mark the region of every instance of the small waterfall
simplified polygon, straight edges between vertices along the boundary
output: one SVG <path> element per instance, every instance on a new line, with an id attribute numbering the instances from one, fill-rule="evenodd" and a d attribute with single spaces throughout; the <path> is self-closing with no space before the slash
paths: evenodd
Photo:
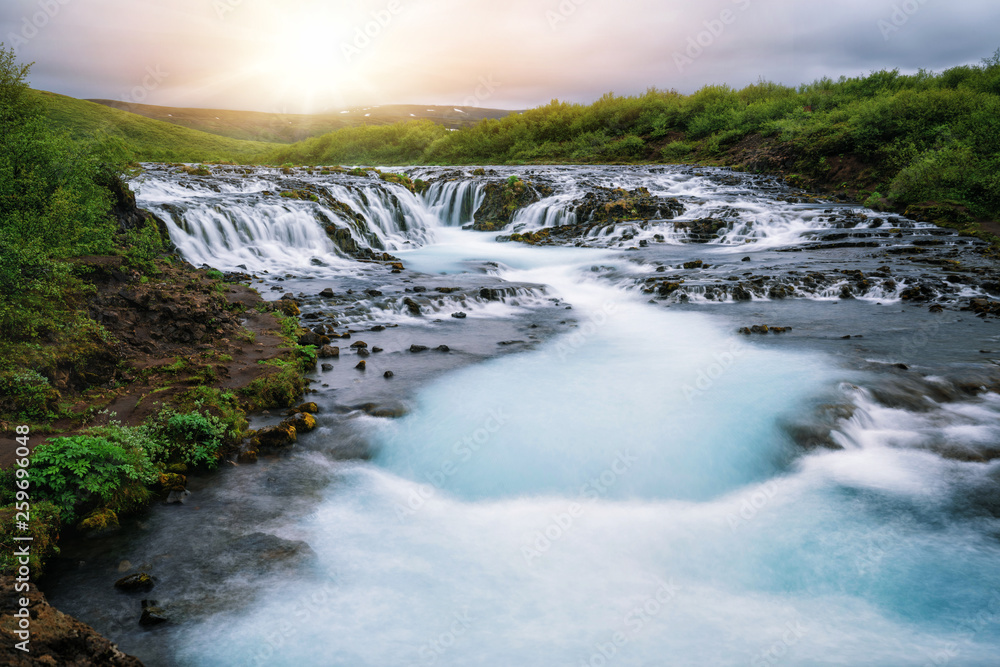
<path id="1" fill-rule="evenodd" d="M 476 181 L 465 180 L 461 181 L 446 181 L 434 183 L 424 195 L 423 199 L 427 208 L 443 226 L 456 227 L 472 222 L 474 214 L 484 200 L 485 194 L 484 183 Z"/>
<path id="2" fill-rule="evenodd" d="M 512 222 L 512 229 L 519 231 L 523 230 L 527 231 L 549 227 L 556 227 L 575 224 L 577 220 L 577 214 L 569 208 L 571 201 L 568 197 L 549 197 L 524 208 L 516 213 Z"/>
<path id="3" fill-rule="evenodd" d="M 344 254 L 331 240 L 308 208 L 289 204 L 236 201 L 224 205 L 202 202 L 190 206 L 170 205 L 146 205 L 166 222 L 171 239 L 186 259 L 196 265 L 205 264 L 225 270 L 282 271 L 343 263 Z"/>

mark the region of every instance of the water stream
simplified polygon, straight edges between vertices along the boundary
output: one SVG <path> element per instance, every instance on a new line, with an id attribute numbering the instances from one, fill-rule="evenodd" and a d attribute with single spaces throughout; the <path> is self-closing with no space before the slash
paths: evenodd
<path id="1" fill-rule="evenodd" d="M 557 185 L 554 196 L 518 213 L 513 228 L 527 230 L 573 223 L 572 203 L 590 186 L 641 188 L 685 202 L 684 221 L 725 210 L 733 222 L 710 243 L 694 246 L 669 221 L 613 226 L 580 247 L 533 247 L 462 229 L 483 201 L 483 179 L 440 179 L 422 197 L 367 177 L 295 175 L 347 203 L 365 223 L 326 202 L 277 200 L 279 173 L 260 171 L 195 181 L 152 170 L 139 201 L 169 220 L 172 239 L 190 262 L 259 275 L 262 293 L 378 288 L 351 322 L 398 324 L 385 332 L 360 334 L 386 349 L 373 372 L 359 378 L 349 357 L 315 376 L 321 427 L 288 455 L 216 475 L 183 508 L 161 507 L 60 580 L 52 602 L 90 622 L 151 665 L 623 665 L 996 665 L 1000 659 L 1000 466 L 986 453 L 1000 447 L 1000 395 L 986 391 L 959 392 L 955 373 L 995 383 L 994 368 L 978 349 L 999 344 L 997 327 L 946 308 L 944 325 L 901 303 L 901 289 L 927 279 L 928 265 L 906 264 L 864 249 L 806 249 L 855 209 L 827 202 L 788 203 L 780 186 L 759 179 L 685 169 L 594 168 L 539 169 L 534 176 Z M 751 270 L 784 280 L 834 266 L 871 271 L 893 261 L 892 275 L 849 300 L 819 290 L 793 298 L 705 299 L 714 282 Z M 153 594 L 175 612 L 173 624 L 144 633 L 108 584 L 123 560 L 152 570 L 161 580 Z M 965 253 L 964 241 L 929 226 L 870 213 L 853 232 L 886 248 L 924 238 Z M 247 567 L 241 540 L 258 532 L 305 546 L 309 556 L 279 569 Z M 349 230 L 356 243 L 397 256 L 408 268 L 401 277 L 353 261 L 323 230 L 329 224 Z M 696 257 L 709 266 L 687 275 L 683 297 L 650 298 L 643 285 Z M 445 292 L 429 299 L 422 318 L 393 305 L 417 285 L 455 285 L 462 297 Z M 791 334 L 748 338 L 735 330 L 766 318 L 793 326 Z M 405 408 L 397 419 L 374 417 L 354 405 L 397 400 Z M 409 353 L 413 341 L 448 342 L 450 354 Z M 945 306 L 982 291 L 974 284 L 938 296 Z M 476 296 L 484 283 L 517 287 L 501 299 Z M 393 367 L 400 382 L 386 383 L 380 369 Z M 805 431 L 827 446 L 805 447 Z"/>

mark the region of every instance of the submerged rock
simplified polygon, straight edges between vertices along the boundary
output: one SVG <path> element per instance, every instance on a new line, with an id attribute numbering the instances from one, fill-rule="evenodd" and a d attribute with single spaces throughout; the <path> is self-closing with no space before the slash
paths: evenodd
<path id="1" fill-rule="evenodd" d="M 148 591 L 154 587 L 155 583 L 152 576 L 145 572 L 141 572 L 123 577 L 114 583 L 114 587 L 125 592 Z"/>

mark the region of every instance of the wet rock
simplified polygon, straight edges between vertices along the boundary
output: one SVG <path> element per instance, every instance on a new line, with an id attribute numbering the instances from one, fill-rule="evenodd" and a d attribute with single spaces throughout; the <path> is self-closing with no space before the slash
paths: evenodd
<path id="1" fill-rule="evenodd" d="M 186 487 L 186 478 L 182 475 L 174 473 L 165 473 L 160 475 L 158 482 L 161 489 L 166 492 L 175 491 L 183 491 Z"/>
<path id="2" fill-rule="evenodd" d="M 283 423 L 278 425 L 265 427 L 257 431 L 256 437 L 262 446 L 269 447 L 286 447 L 294 444 L 297 440 L 297 433 L 295 427 L 290 424 Z"/>
<path id="3" fill-rule="evenodd" d="M 190 492 L 186 490 L 174 490 L 170 491 L 165 501 L 166 504 L 184 504 L 190 495 Z"/>
<path id="4" fill-rule="evenodd" d="M 106 508 L 102 508 L 92 512 L 77 524 L 77 528 L 86 538 L 99 538 L 117 532 L 120 528 L 119 521 L 116 513 L 110 509 Z"/>
<path id="5" fill-rule="evenodd" d="M 442 344 L 435 348 L 436 351 L 441 352 L 450 352 L 450 347 Z"/>
<path id="6" fill-rule="evenodd" d="M 769 331 L 769 327 L 766 325 L 754 325 L 750 328 L 752 333 L 757 334 L 767 334 Z"/>
<path id="7" fill-rule="evenodd" d="M 377 346 L 373 346 L 371 350 L 372 353 L 380 353 L 384 351 L 383 348 Z"/>
<path id="8" fill-rule="evenodd" d="M 718 237 L 718 231 L 728 228 L 729 224 L 726 220 L 711 218 L 703 218 L 691 221 L 674 221 L 674 228 L 680 231 L 687 231 L 688 235 L 688 240 L 695 243 L 706 243 Z"/>
<path id="9" fill-rule="evenodd" d="M 326 345 L 320 347 L 317 354 L 319 358 L 339 358 L 340 352 L 340 348 L 336 346 Z"/>
<path id="10" fill-rule="evenodd" d="M 451 317 L 457 319 L 465 319 L 468 315 L 464 312 L 459 311 L 461 312 L 456 312 L 451 314 Z"/>
<path id="11" fill-rule="evenodd" d="M 365 403 L 354 408 L 360 410 L 371 416 L 381 418 L 399 418 L 405 416 L 408 412 L 407 408 L 399 403 L 380 404 L 374 403 Z"/>
<path id="12" fill-rule="evenodd" d="M 409 351 L 412 353 L 416 353 L 423 352 L 429 349 L 428 346 L 416 344 L 411 344 Z"/>
<path id="13" fill-rule="evenodd" d="M 318 296 L 325 298 L 334 298 L 335 294 L 332 288 L 326 288 L 319 292 Z"/>
<path id="14" fill-rule="evenodd" d="M 162 624 L 168 622 L 166 612 L 161 608 L 156 600 L 142 600 L 142 613 L 139 622 L 139 624 L 145 627 L 150 627 Z"/>
<path id="15" fill-rule="evenodd" d="M 752 261 L 750 256 L 746 256 L 741 259 L 741 262 L 748 262 Z"/>
<path id="16" fill-rule="evenodd" d="M 701 260 L 696 260 L 683 263 L 682 267 L 689 270 L 697 268 L 701 268 L 704 266 L 704 262 Z"/>
<path id="17" fill-rule="evenodd" d="M 310 345 L 320 348 L 330 343 L 330 339 L 326 336 L 321 336 L 311 331 L 308 331 L 298 338 L 298 344 L 303 346 Z"/>
<path id="18" fill-rule="evenodd" d="M 422 310 L 420 305 L 410 297 L 405 297 L 403 302 L 407 310 L 411 315 L 418 316 L 422 314 Z"/>
<path id="19" fill-rule="evenodd" d="M 361 341 L 356 341 L 349 346 L 353 349 L 362 348 L 367 348 L 368 346 L 367 342 Z"/>
<path id="20" fill-rule="evenodd" d="M 311 414 L 319 413 L 319 406 L 314 402 L 305 402 L 285 413 L 290 416 L 296 413 L 303 412 Z"/>
<path id="21" fill-rule="evenodd" d="M 384 378 L 388 379 L 394 377 L 394 375 L 393 371 L 389 370 L 387 370 L 383 375 Z"/>
<path id="22" fill-rule="evenodd" d="M 357 351 L 357 355 L 361 357 L 365 357 L 370 356 L 371 352 L 371 351 L 366 348 L 358 348 Z"/>
<path id="23" fill-rule="evenodd" d="M 736 301 L 748 301 L 752 300 L 752 293 L 747 289 L 743 283 L 740 283 L 734 287 L 732 291 L 732 298 Z"/>
<path id="24" fill-rule="evenodd" d="M 125 592 L 135 592 L 140 591 L 147 592 L 156 586 L 152 576 L 145 572 L 141 572 L 122 577 L 114 583 L 114 587 Z"/>
<path id="25" fill-rule="evenodd" d="M 366 361 L 361 359 L 355 367 L 355 369 L 361 371 L 365 371 L 366 369 Z"/>
<path id="26" fill-rule="evenodd" d="M 322 365 L 321 363 L 321 370 L 326 371 L 331 371 L 334 369 L 333 365 L 327 363 L 323 363 Z"/>
<path id="27" fill-rule="evenodd" d="M 482 204 L 474 213 L 474 222 L 472 228 L 477 231 L 499 231 L 508 225 L 517 211 L 551 194 L 552 190 L 546 186 L 527 183 L 519 177 L 512 177 L 505 182 L 490 182 L 485 185 Z"/>
<path id="28" fill-rule="evenodd" d="M 316 421 L 312 414 L 305 412 L 299 412 L 285 420 L 282 423 L 290 424 L 295 430 L 298 433 L 310 432 L 316 428 Z"/>

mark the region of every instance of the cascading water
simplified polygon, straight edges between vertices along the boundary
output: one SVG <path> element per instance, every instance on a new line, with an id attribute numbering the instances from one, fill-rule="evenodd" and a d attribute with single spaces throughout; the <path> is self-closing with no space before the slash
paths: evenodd
<path id="1" fill-rule="evenodd" d="M 648 188 L 653 195 L 678 197 L 688 207 L 680 219 L 698 219 L 726 209 L 741 222 L 707 245 L 682 245 L 683 233 L 633 253 L 604 248 L 530 247 L 463 230 L 483 199 L 476 179 L 435 182 L 422 197 L 374 183 L 322 185 L 367 221 L 382 221 L 368 231 L 396 251 L 411 273 L 394 288 L 407 297 L 427 294 L 426 282 L 445 286 L 430 317 L 397 312 L 380 363 L 419 372 L 438 358 L 407 352 L 412 335 L 451 331 L 451 356 L 482 350 L 488 329 L 462 334 L 472 320 L 430 319 L 453 310 L 452 291 L 488 275 L 522 287 L 523 303 L 489 311 L 481 319 L 517 329 L 520 339 L 501 342 L 522 351 L 454 367 L 411 387 L 408 414 L 389 420 L 351 406 L 393 390 L 381 377 L 361 376 L 344 364 L 320 376 L 321 429 L 290 456 L 264 465 L 267 478 L 323 476 L 312 511 L 255 517 L 248 529 L 308 543 L 315 557 L 293 571 L 255 580 L 256 596 L 166 630 L 172 652 L 161 664 L 206 665 L 878 665 L 995 665 L 1000 654 L 1000 524 L 996 512 L 997 467 L 987 452 L 1000 448 L 1000 399 L 971 387 L 994 380 L 951 381 L 933 374 L 913 385 L 906 364 L 949 364 L 949 355 L 935 350 L 942 332 L 884 304 L 925 278 L 926 264 L 892 277 L 863 251 L 853 256 L 863 275 L 844 270 L 832 283 L 837 294 L 880 273 L 877 297 L 849 300 L 820 289 L 726 306 L 742 326 L 779 313 L 805 331 L 800 339 L 747 338 L 721 313 L 640 291 L 651 279 L 693 285 L 714 270 L 723 282 L 753 286 L 753 269 L 773 280 L 817 282 L 814 270 L 830 259 L 801 252 L 813 232 L 834 230 L 830 212 L 774 200 L 746 185 L 719 186 L 689 170 L 568 169 L 543 171 L 564 193 L 514 219 L 516 224 L 554 224 L 549 205 L 565 206 L 589 185 Z M 311 212 L 318 202 L 272 203 L 256 199 L 268 178 L 257 176 L 251 191 L 191 191 L 171 185 L 144 203 L 175 215 L 175 242 L 188 259 L 230 269 L 238 263 L 304 274 L 319 271 L 311 258 L 340 257 Z M 997 337 L 956 318 L 948 322 L 980 347 Z M 522 318 L 545 308 L 556 329 L 547 339 L 531 339 L 539 321 Z M 342 442 L 363 443 L 368 460 L 342 460 L 333 454 Z M 895 337 L 880 344 L 865 325 L 877 314 Z M 866 211 L 868 230 L 896 224 Z M 392 287 L 385 275 L 370 279 L 380 292 Z M 655 224 L 627 243 L 654 238 Z M 847 344 L 834 326 L 850 326 Z M 272 491 L 280 506 L 292 493 Z M 917 391 L 934 397 L 905 403 Z"/>

